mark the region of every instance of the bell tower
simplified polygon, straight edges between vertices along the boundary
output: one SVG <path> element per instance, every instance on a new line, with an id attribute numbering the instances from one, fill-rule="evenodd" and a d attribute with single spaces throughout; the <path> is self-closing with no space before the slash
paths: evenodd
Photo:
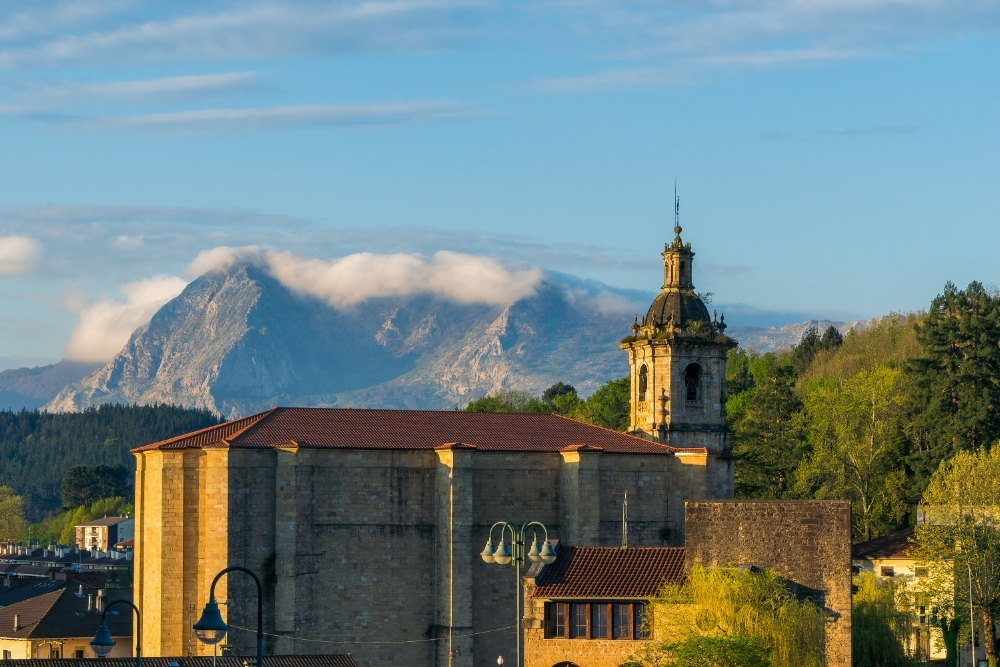
<path id="1" fill-rule="evenodd" d="M 738 343 L 724 334 L 726 327 L 724 315 L 718 319 L 714 310 L 711 316 L 693 284 L 693 252 L 690 244 L 682 242 L 679 221 L 679 200 L 675 194 L 675 238 L 663 250 L 664 278 L 660 293 L 652 303 L 644 317 L 634 319 L 631 335 L 624 338 L 620 346 L 628 355 L 631 373 L 630 422 L 629 431 L 633 434 L 677 447 L 707 447 L 719 452 L 728 452 L 731 448 L 730 433 L 726 424 L 725 402 L 726 398 L 725 375 L 728 350 Z"/>

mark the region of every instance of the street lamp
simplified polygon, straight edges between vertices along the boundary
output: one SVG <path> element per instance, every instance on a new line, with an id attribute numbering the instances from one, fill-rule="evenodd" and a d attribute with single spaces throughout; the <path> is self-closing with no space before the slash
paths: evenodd
<path id="1" fill-rule="evenodd" d="M 263 667 L 263 589 L 259 577 L 249 569 L 237 566 L 232 566 L 224 569 L 217 574 L 211 583 L 209 600 L 206 604 L 201 617 L 193 627 L 197 639 L 205 644 L 212 645 L 219 643 L 227 634 L 229 627 L 222 618 L 214 593 L 215 586 L 221 577 L 228 572 L 236 571 L 243 572 L 251 576 L 256 584 L 258 593 L 257 628 L 257 667 Z"/>
<path id="2" fill-rule="evenodd" d="M 96 656 L 103 658 L 110 654 L 116 644 L 111 635 L 106 622 L 106 616 L 111 607 L 117 604 L 129 605 L 134 610 L 136 617 L 136 667 L 141 667 L 141 614 L 138 608 L 130 601 L 122 599 L 113 601 L 102 610 L 101 623 L 90 644 Z"/>
<path id="3" fill-rule="evenodd" d="M 550 564 L 556 560 L 556 553 L 548 537 L 547 528 L 541 522 L 527 522 L 519 530 L 510 522 L 497 522 L 491 527 L 486 545 L 480 555 L 484 562 L 505 565 L 509 564 L 515 567 L 515 594 L 516 660 L 515 667 L 521 667 L 520 645 L 521 635 L 521 587 L 520 568 L 525 562 L 525 535 L 528 528 L 539 527 L 543 530 L 544 540 L 540 548 L 537 538 L 537 530 L 535 530 L 532 544 L 526 558 L 535 563 Z M 492 535 L 497 526 L 501 527 L 500 540 L 494 549 Z M 511 536 L 511 547 L 504 542 L 504 534 L 509 529 Z M 502 666 L 502 656 L 498 661 Z"/>

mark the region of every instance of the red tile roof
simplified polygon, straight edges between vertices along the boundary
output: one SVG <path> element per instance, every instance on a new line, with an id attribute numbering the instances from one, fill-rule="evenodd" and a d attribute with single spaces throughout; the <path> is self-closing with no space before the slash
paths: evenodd
<path id="1" fill-rule="evenodd" d="M 269 448 L 287 446 L 327 448 L 384 449 L 434 449 L 449 443 L 462 443 L 461 448 L 473 447 L 485 451 L 516 451 L 555 452 L 572 447 L 608 453 L 665 454 L 676 452 L 708 452 L 703 448 L 675 448 L 556 415 L 441 411 L 300 408 L 274 408 L 269 411 L 134 449 L 135 452 L 162 449 L 183 449 L 213 447 L 248 448 Z"/>
<path id="2" fill-rule="evenodd" d="M 618 547 L 565 547 L 559 549 L 556 561 L 544 569 L 532 594 L 533 597 L 556 599 L 577 598 L 646 599 L 656 594 L 665 582 L 680 582 L 684 574 L 684 549 L 679 547 L 646 547 L 622 549 Z"/>
<path id="3" fill-rule="evenodd" d="M 856 544 L 852 548 L 852 559 L 861 559 L 901 557 L 907 557 L 912 549 L 916 546 L 911 540 L 915 533 L 915 528 L 909 528 Z"/>

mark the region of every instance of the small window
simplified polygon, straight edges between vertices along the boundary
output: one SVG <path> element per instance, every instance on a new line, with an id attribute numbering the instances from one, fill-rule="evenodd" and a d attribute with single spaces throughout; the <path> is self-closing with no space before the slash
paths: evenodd
<path id="1" fill-rule="evenodd" d="M 3 659 L 6 660 L 11 660 L 12 658 L 12 654 L 10 650 L 3 650 Z"/>
<path id="2" fill-rule="evenodd" d="M 636 639 L 649 639 L 651 635 L 650 626 L 652 621 L 648 614 L 647 605 L 643 603 L 638 603 L 634 605 L 635 613 L 635 624 L 634 622 L 635 631 L 634 635 Z"/>
<path id="3" fill-rule="evenodd" d="M 79 648 L 75 650 L 75 658 L 78 659 L 83 659 L 85 656 L 85 650 L 83 649 L 79 649 Z"/>
<path id="4" fill-rule="evenodd" d="M 613 630 L 612 638 L 616 639 L 632 639 L 632 604 L 612 604 Z"/>
<path id="5" fill-rule="evenodd" d="M 927 624 L 926 606 L 919 606 L 918 611 L 918 623 L 922 625 Z"/>
<path id="6" fill-rule="evenodd" d="M 591 605 L 592 617 L 591 623 L 592 631 L 591 637 L 597 639 L 605 639 L 610 638 L 610 605 L 606 604 L 598 604 L 596 603 Z"/>
<path id="7" fill-rule="evenodd" d="M 639 370 L 638 385 L 638 399 L 640 402 L 646 400 L 646 396 L 648 385 L 648 371 L 646 365 L 642 365 Z"/>
<path id="8" fill-rule="evenodd" d="M 60 650 L 55 648 L 50 648 L 50 659 L 58 659 L 61 657 Z"/>
<path id="9" fill-rule="evenodd" d="M 588 620 L 588 605 L 584 603 L 572 603 L 570 606 L 570 638 L 587 638 L 589 635 L 587 624 Z"/>
<path id="10" fill-rule="evenodd" d="M 894 566 L 881 566 L 880 573 L 882 577 L 894 577 L 895 575 L 894 570 Z"/>
<path id="11" fill-rule="evenodd" d="M 550 638 L 567 638 L 567 610 L 568 604 L 564 603 L 548 603 L 548 634 Z"/>

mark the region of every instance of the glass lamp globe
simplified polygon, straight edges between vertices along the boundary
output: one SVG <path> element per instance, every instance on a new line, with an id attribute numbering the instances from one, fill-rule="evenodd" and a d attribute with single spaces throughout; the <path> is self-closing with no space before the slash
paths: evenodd
<path id="1" fill-rule="evenodd" d="M 112 638 L 106 623 L 102 622 L 90 644 L 93 651 L 99 657 L 105 657 L 110 654 L 117 643 Z"/>
<path id="2" fill-rule="evenodd" d="M 491 540 L 487 540 L 486 545 L 484 549 L 480 555 L 484 562 L 489 563 L 494 563 L 494 548 Z"/>
<path id="3" fill-rule="evenodd" d="M 208 601 L 198 622 L 194 624 L 193 628 L 196 636 L 200 642 L 211 645 L 219 643 L 224 638 L 228 631 L 228 626 L 223 620 L 217 603 L 213 597 Z"/>
<path id="4" fill-rule="evenodd" d="M 541 562 L 540 552 L 538 542 L 536 537 L 532 543 L 531 547 L 527 555 L 529 559 L 533 562 Z"/>
<path id="5" fill-rule="evenodd" d="M 556 560 L 556 553 L 552 546 L 550 541 L 546 539 L 543 544 L 538 558 L 545 564 L 550 564 Z"/>
<path id="6" fill-rule="evenodd" d="M 494 561 L 498 564 L 505 565 L 510 563 L 512 559 L 511 553 L 505 542 L 501 541 L 493 555 Z"/>

